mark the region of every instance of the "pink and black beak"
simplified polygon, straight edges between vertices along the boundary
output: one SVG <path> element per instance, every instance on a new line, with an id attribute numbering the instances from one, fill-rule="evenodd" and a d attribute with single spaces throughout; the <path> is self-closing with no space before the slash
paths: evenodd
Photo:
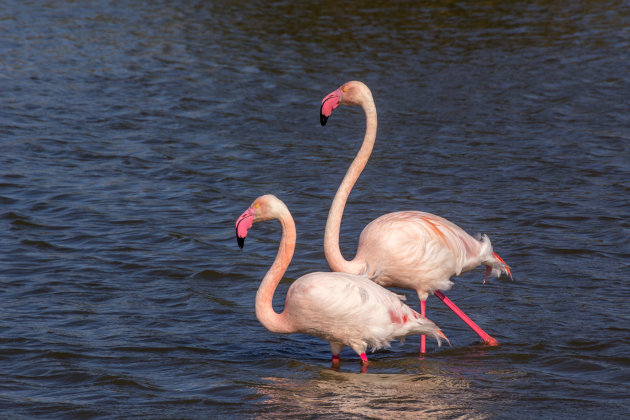
<path id="1" fill-rule="evenodd" d="M 238 234 L 238 227 L 237 229 L 237 233 L 236 237 L 238 246 L 242 249 L 244 245 L 244 240 L 245 240 L 244 236 L 242 239 Z"/>
<path id="2" fill-rule="evenodd" d="M 323 127 L 326 124 L 329 117 L 332 113 L 332 111 L 338 107 L 340 98 L 343 92 L 341 88 L 339 88 L 332 92 L 325 97 L 322 101 L 320 108 L 320 122 Z"/>
<path id="3" fill-rule="evenodd" d="M 243 213 L 236 221 L 236 237 L 239 248 L 243 248 L 244 244 L 245 236 L 246 238 L 249 229 L 252 226 L 254 217 L 254 209 L 250 207 L 250 208 Z"/>

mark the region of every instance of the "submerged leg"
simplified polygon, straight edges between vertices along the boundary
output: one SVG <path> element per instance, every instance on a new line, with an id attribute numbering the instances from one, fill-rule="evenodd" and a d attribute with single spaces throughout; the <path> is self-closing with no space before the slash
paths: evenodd
<path id="1" fill-rule="evenodd" d="M 421 335 L 420 348 L 420 353 L 423 354 L 426 352 L 426 337 L 423 333 L 423 335 Z M 420 302 L 421 314 L 423 318 L 426 318 L 426 300 L 421 300 Z"/>
<path id="2" fill-rule="evenodd" d="M 332 367 L 335 368 L 339 367 L 340 363 L 340 353 L 344 345 L 340 343 L 330 341 L 330 345 L 332 356 Z"/>
<path id="3" fill-rule="evenodd" d="M 361 353 L 360 355 L 362 363 L 361 364 L 361 373 L 367 373 L 368 360 L 366 355 L 365 353 Z"/>
<path id="4" fill-rule="evenodd" d="M 485 343 L 491 346 L 498 346 L 499 342 L 484 331 L 475 323 L 460 309 L 449 299 L 441 292 L 441 291 L 437 290 L 433 293 L 448 306 L 452 310 L 472 329 L 480 336 Z"/>

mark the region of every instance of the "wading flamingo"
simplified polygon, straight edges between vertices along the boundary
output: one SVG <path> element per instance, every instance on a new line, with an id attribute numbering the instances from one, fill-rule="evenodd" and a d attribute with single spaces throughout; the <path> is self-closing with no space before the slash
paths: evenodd
<path id="1" fill-rule="evenodd" d="M 324 126 L 333 110 L 340 105 L 360 105 L 366 114 L 366 130 L 363 143 L 338 189 L 331 206 L 325 228 L 324 249 L 327 262 L 333 271 L 368 275 L 375 282 L 386 287 L 398 287 L 416 290 L 421 303 L 421 314 L 426 315 L 426 301 L 428 294 L 433 293 L 459 316 L 489 345 L 498 345 L 497 341 L 486 333 L 449 300 L 441 291 L 450 289 L 453 284 L 450 278 L 472 270 L 481 264 L 486 265 L 485 282 L 490 274 L 499 277 L 503 271 L 511 277 L 510 267 L 493 251 L 489 238 L 484 234 L 477 240 L 448 220 L 432 214 L 418 211 L 405 211 L 386 214 L 370 222 L 361 233 L 355 257 L 352 261 L 345 260 L 340 251 L 339 243 L 340 225 L 345 205 L 351 190 L 368 161 L 375 141 L 377 129 L 377 112 L 370 89 L 361 81 L 349 81 L 322 99 L 320 111 L 320 122 Z M 425 336 L 421 340 L 421 352 L 425 353 Z"/>
<path id="2" fill-rule="evenodd" d="M 282 227 L 282 235 L 277 255 L 271 267 L 264 277 L 256 294 L 255 305 L 256 316 L 263 326 L 273 333 L 305 333 L 330 341 L 333 366 L 338 366 L 340 353 L 343 347 L 349 346 L 359 355 L 364 365 L 368 362 L 365 352 L 369 345 L 373 350 L 389 346 L 394 339 L 416 334 L 427 334 L 433 336 L 441 345 L 441 338 L 447 339 L 435 324 L 401 302 L 401 297 L 374 283 L 364 276 L 344 273 L 322 272 L 309 273 L 295 280 L 288 289 L 283 312 L 279 314 L 275 312 L 272 306 L 273 295 L 291 261 L 296 241 L 296 232 L 293 218 L 284 203 L 273 195 L 265 195 L 256 199 L 252 204 L 236 221 L 236 233 L 238 245 L 242 248 L 246 236 L 253 223 L 277 219 Z"/>

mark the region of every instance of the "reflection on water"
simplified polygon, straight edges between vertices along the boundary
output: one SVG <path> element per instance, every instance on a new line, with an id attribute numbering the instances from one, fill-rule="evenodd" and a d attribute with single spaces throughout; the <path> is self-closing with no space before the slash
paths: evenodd
<path id="1" fill-rule="evenodd" d="M 275 377 L 263 378 L 263 383 L 257 387 L 258 393 L 264 399 L 259 413 L 262 417 L 273 412 L 273 417 L 310 416 L 314 415 L 329 418 L 353 418 L 360 417 L 383 418 L 429 418 L 437 416 L 444 418 L 462 418 L 481 419 L 491 417 L 480 408 L 482 400 L 492 398 L 485 391 L 473 389 L 465 378 L 423 370 L 421 374 L 368 374 L 338 372 L 331 370 L 324 370 L 314 373 L 310 378 L 282 378 Z"/>
<path id="2" fill-rule="evenodd" d="M 421 360 L 409 353 L 394 354 L 380 353 L 374 356 L 368 367 L 368 374 L 360 373 L 360 362 L 353 363 L 346 360 L 341 370 L 323 368 L 317 365 L 297 362 L 292 365 L 293 373 L 283 376 L 265 376 L 255 388 L 262 405 L 253 411 L 254 416 L 264 418 L 270 417 L 277 418 L 296 416 L 335 418 L 471 418 L 476 419 L 493 418 L 503 413 L 497 411 L 497 400 L 504 407 L 516 402 L 508 390 L 490 388 L 486 385 L 495 381 L 512 382 L 527 381 L 527 374 L 512 367 L 497 368 L 496 359 L 502 357 L 502 350 L 481 345 L 474 345 L 431 354 Z"/>

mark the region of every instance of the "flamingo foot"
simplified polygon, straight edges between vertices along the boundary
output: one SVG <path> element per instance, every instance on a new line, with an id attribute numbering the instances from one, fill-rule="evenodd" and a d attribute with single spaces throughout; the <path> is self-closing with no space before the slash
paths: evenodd
<path id="1" fill-rule="evenodd" d="M 487 339 L 485 341 L 486 344 L 493 347 L 501 345 L 500 344 L 497 340 L 492 337 L 488 335 Z"/>

